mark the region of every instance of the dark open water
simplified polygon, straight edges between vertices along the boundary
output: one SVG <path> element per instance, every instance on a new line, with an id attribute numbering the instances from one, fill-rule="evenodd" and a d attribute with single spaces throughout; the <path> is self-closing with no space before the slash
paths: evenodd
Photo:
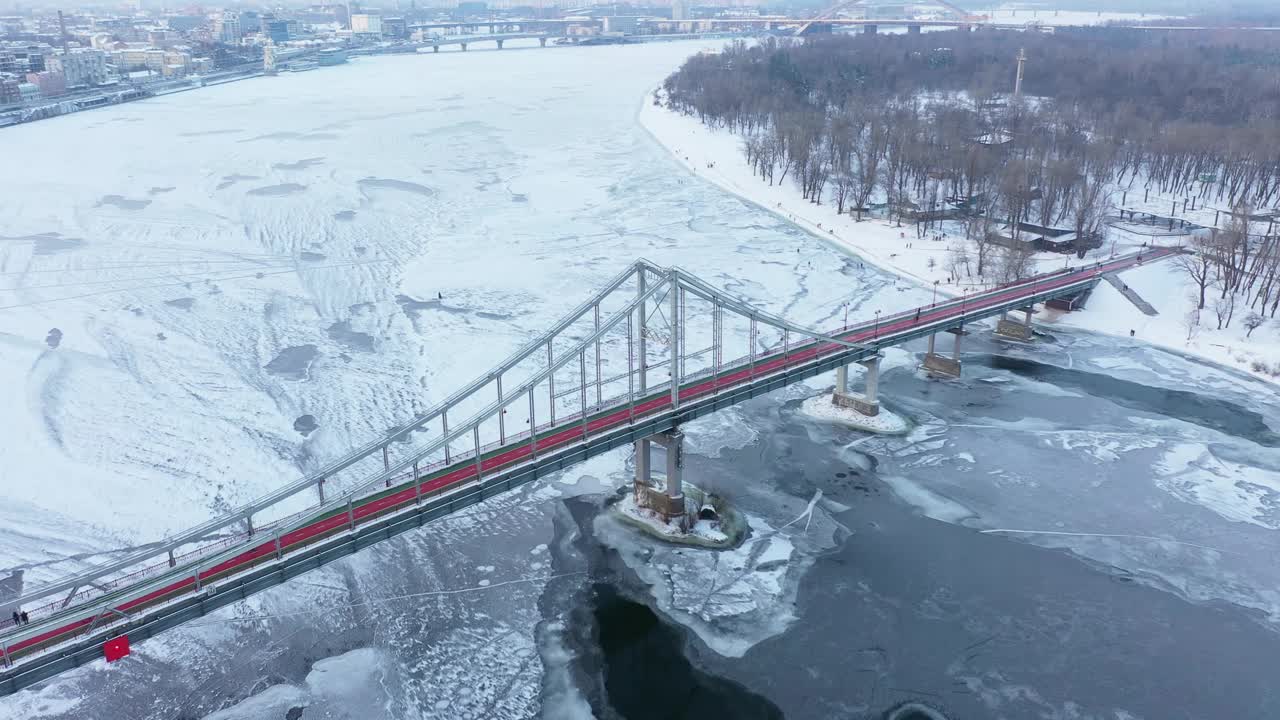
<path id="1" fill-rule="evenodd" d="M 813 439 L 800 423 L 787 423 L 745 450 L 724 452 L 717 460 L 690 456 L 690 476 L 735 474 L 747 481 L 771 483 L 800 498 L 818 490 L 851 508 L 836 517 L 851 533 L 835 551 L 818 559 L 801 581 L 796 622 L 786 632 L 758 644 L 739 659 L 725 658 L 707 649 L 696 637 L 652 613 L 624 573 L 602 572 L 592 597 L 600 651 L 606 700 L 593 698 L 598 717 L 651 718 L 926 718 L 926 712 L 902 709 L 911 702 L 951 718 L 1265 718 L 1280 715 L 1280 635 L 1256 612 L 1224 602 L 1193 603 L 1160 589 L 1135 582 L 1130 574 L 1069 553 L 926 518 L 899 500 L 877 476 L 875 460 L 853 468 L 838 452 L 847 438 L 829 443 Z M 985 360 L 988 366 L 1090 393 L 1131 408 L 1166 414 L 1266 445 L 1273 436 L 1260 417 L 1226 401 L 1192 392 L 1172 393 L 1090 373 L 1074 372 L 1004 356 Z M 919 380 L 900 373 L 886 376 L 889 394 Z M 748 406 L 764 426 L 767 400 Z M 671 687 L 675 702 L 661 703 L 657 688 Z M 1084 472 L 1085 468 L 1045 468 L 1046 474 Z M 621 583 L 629 592 L 619 593 L 609 583 Z"/>

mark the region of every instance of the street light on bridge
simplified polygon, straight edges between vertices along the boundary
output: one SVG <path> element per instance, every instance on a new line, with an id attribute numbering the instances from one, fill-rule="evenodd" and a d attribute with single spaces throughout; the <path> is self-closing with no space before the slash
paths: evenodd
<path id="1" fill-rule="evenodd" d="M 881 314 L 881 310 L 877 309 L 875 312 L 875 322 L 873 330 L 873 339 L 878 339 L 878 328 L 879 318 Z"/>

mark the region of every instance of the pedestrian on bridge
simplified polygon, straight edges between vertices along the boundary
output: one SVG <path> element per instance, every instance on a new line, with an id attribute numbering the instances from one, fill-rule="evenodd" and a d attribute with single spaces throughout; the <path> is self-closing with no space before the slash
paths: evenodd
<path id="1" fill-rule="evenodd" d="M 14 627 L 18 627 L 20 624 L 20 617 L 19 612 L 15 610 L 12 614 L 12 619 Z"/>
<path id="2" fill-rule="evenodd" d="M 27 611 L 22 611 L 20 615 L 21 620 L 23 625 L 29 624 L 29 617 Z"/>

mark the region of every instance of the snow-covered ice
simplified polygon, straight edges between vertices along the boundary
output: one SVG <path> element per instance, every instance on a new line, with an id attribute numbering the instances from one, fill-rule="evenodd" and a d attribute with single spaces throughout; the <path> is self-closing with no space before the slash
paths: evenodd
<path id="1" fill-rule="evenodd" d="M 974 517 L 975 513 L 957 502 L 906 477 L 893 475 L 885 475 L 881 478 L 894 492 L 903 501 L 915 507 L 928 517 L 945 522 L 957 522 Z"/>
<path id="2" fill-rule="evenodd" d="M 755 644 L 782 631 L 795 620 L 794 607 L 796 588 L 806 568 L 812 564 L 814 549 L 829 543 L 834 527 L 822 509 L 809 509 L 816 522 L 786 529 L 776 528 L 756 515 L 744 514 L 753 535 L 744 543 L 730 550 L 711 550 L 672 544 L 642 535 L 606 514 L 596 517 L 595 535 L 618 552 L 624 561 L 652 590 L 658 609 L 692 629 L 707 646 L 725 657 L 740 657 Z M 797 542 L 809 549 L 797 554 Z"/>
<path id="3" fill-rule="evenodd" d="M 768 310 L 813 326 L 834 326 L 849 301 L 853 318 L 926 296 L 849 260 L 787 223 L 687 176 L 635 121 L 646 93 L 688 55 L 716 44 L 688 42 L 608 48 L 368 58 L 316 72 L 244 81 L 5 129 L 6 159 L 29 170 L 3 179 L 12 210 L 1 219 L 0 371 L 10 380 L 0 392 L 7 502 L 0 506 L 0 569 L 24 567 L 32 583 L 102 560 L 102 553 L 153 541 L 303 475 L 435 403 L 545 329 L 637 257 L 683 267 Z M 109 668 L 114 688 L 149 686 L 160 702 L 144 711 L 129 703 L 130 692 L 114 692 L 110 712 L 146 718 L 187 703 L 187 713 L 211 713 L 250 688 L 261 667 L 280 668 L 280 683 L 298 686 L 306 674 L 282 657 L 322 657 L 360 647 L 386 648 L 403 682 L 391 692 L 431 716 L 525 717 L 537 710 L 541 669 L 534 629 L 548 553 L 530 554 L 551 535 L 550 509 L 560 498 L 623 483 L 624 454 L 615 452 L 568 471 L 561 482 L 530 487 L 323 569 L 136 648 L 131 662 Z M 109 670 L 94 664 L 26 694 L 51 708 L 22 717 L 60 717 L 60 698 L 97 691 Z M 710 456 L 755 442 L 755 430 L 721 417 L 694 424 L 690 445 Z M 353 600 L 477 586 L 483 578 L 496 590 L 436 596 L 425 628 L 411 605 L 344 610 Z M 517 593 L 499 582 L 544 564 Z M 256 646 L 279 648 L 258 661 Z M 278 615 L 278 622 L 234 619 Z M 444 699 L 453 711 L 431 710 Z"/>
<path id="4" fill-rule="evenodd" d="M 385 675 L 390 672 L 386 658 L 372 648 L 362 648 L 316 662 L 301 686 L 277 685 L 234 706 L 207 716 L 206 720 L 256 720 L 269 717 L 284 718 L 291 708 L 302 707 L 306 716 L 348 718 L 383 716 L 392 710 L 390 697 L 375 690 L 391 682 Z"/>
<path id="5" fill-rule="evenodd" d="M 1195 443 L 1178 443 L 1168 446 L 1153 468 L 1156 473 L 1156 483 L 1174 495 L 1209 508 L 1229 521 L 1252 523 L 1273 530 L 1280 529 L 1280 508 L 1276 505 L 1280 496 L 1280 468 L 1262 468 L 1217 456 L 1210 445 Z"/>

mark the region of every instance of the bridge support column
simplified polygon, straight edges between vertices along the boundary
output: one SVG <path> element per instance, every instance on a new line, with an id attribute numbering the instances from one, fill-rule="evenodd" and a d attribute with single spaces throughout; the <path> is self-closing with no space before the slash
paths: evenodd
<path id="1" fill-rule="evenodd" d="M 433 47 L 433 52 L 437 53 L 440 51 L 440 47 L 438 44 L 434 44 Z"/>
<path id="2" fill-rule="evenodd" d="M 648 437 L 635 440 L 635 474 L 634 485 L 635 497 L 637 504 L 641 504 L 646 499 L 647 491 L 651 484 L 651 443 Z"/>
<path id="3" fill-rule="evenodd" d="M 880 364 L 883 354 L 878 354 L 873 357 L 859 363 L 866 369 L 864 392 L 860 394 L 850 392 L 848 385 L 848 366 L 843 366 L 837 369 L 837 381 L 832 400 L 836 406 L 852 409 L 867 417 L 879 415 L 880 409 L 878 398 L 878 379 Z"/>
<path id="4" fill-rule="evenodd" d="M 682 476 L 683 470 L 683 433 L 675 429 L 644 438 L 635 441 L 635 498 L 638 505 L 652 509 L 660 513 L 668 521 L 685 515 Z M 652 484 L 651 449 L 655 442 L 666 450 L 666 466 L 665 491 L 658 491 Z"/>
<path id="5" fill-rule="evenodd" d="M 946 331 L 955 335 L 953 354 L 950 358 L 935 352 L 935 343 L 936 335 L 930 335 L 928 349 L 922 364 L 923 369 L 931 375 L 955 378 L 961 377 L 961 370 L 960 349 L 962 336 L 967 333 L 963 328 L 950 328 Z"/>
<path id="6" fill-rule="evenodd" d="M 467 43 L 460 43 L 461 51 L 465 52 L 467 49 Z"/>
<path id="7" fill-rule="evenodd" d="M 496 40 L 497 46 L 499 50 L 503 49 L 504 45 L 504 40 L 500 39 Z"/>
<path id="8" fill-rule="evenodd" d="M 877 33 L 878 29 L 877 25 L 873 24 L 868 24 L 863 26 L 863 33 L 871 35 Z"/>
<path id="9" fill-rule="evenodd" d="M 547 38 L 543 37 L 539 38 L 540 46 L 541 47 L 545 48 L 546 46 Z"/>
<path id="10" fill-rule="evenodd" d="M 1022 321 L 1011 319 L 1007 313 L 1001 315 L 994 333 L 1005 338 L 1027 342 L 1033 340 L 1033 327 L 1031 319 L 1033 307 L 1029 306 L 1023 309 L 1024 317 Z"/>

